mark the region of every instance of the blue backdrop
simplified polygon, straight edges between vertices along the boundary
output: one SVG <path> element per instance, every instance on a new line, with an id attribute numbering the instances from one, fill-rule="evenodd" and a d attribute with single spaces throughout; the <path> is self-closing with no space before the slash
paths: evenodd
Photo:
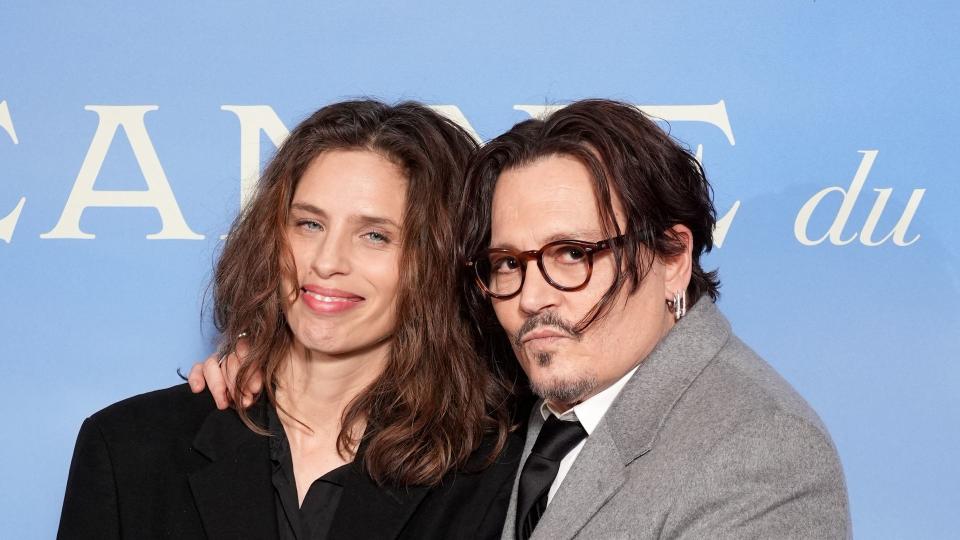
<path id="1" fill-rule="evenodd" d="M 593 95 L 634 102 L 669 120 L 672 134 L 701 152 L 724 222 L 721 245 L 706 261 L 722 271 L 722 307 L 740 335 L 797 387 L 823 417 L 837 444 L 847 477 L 856 536 L 864 538 L 934 538 L 954 535 L 960 473 L 954 461 L 960 450 L 960 315 L 960 251 L 955 244 L 960 186 L 952 161 L 960 138 L 958 4 L 795 0 L 791 2 L 551 2 L 409 3 L 366 1 L 285 5 L 214 2 L 171 7 L 165 3 L 7 3 L 0 14 L 0 359 L 5 383 L 0 404 L 9 421 L 0 432 L 0 529 L 7 538 L 48 538 L 54 535 L 75 435 L 83 417 L 120 398 L 179 382 L 175 371 L 207 356 L 215 334 L 200 309 L 220 239 L 240 205 L 243 184 L 298 120 L 325 103 L 354 96 L 424 100 L 466 123 L 487 140 L 539 108 Z"/>

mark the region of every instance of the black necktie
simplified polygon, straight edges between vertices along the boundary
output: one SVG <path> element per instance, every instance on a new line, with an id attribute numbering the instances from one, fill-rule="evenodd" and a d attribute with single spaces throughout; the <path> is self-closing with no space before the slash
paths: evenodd
<path id="1" fill-rule="evenodd" d="M 546 508 L 550 487 L 557 475 L 561 459 L 588 435 L 578 421 L 562 421 L 552 414 L 545 422 L 525 463 L 519 479 L 516 527 L 516 535 L 519 540 L 528 540 Z"/>

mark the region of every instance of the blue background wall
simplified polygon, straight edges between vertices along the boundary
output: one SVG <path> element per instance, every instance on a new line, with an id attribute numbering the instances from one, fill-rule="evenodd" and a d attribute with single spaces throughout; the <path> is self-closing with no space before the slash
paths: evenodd
<path id="1" fill-rule="evenodd" d="M 856 535 L 863 538 L 933 538 L 954 536 L 960 474 L 954 458 L 960 451 L 960 284 L 957 207 L 960 189 L 954 161 L 960 139 L 958 6 L 951 2 L 922 2 L 908 8 L 893 2 L 502 2 L 413 4 L 361 1 L 337 5 L 315 2 L 282 7 L 231 2 L 175 7 L 125 2 L 6 4 L 0 13 L 0 105 L 0 207 L 0 230 L 10 241 L 0 241 L 0 362 L 4 383 L 0 406 L 8 420 L 0 433 L 0 529 L 7 538 L 50 538 L 55 531 L 74 438 L 83 417 L 125 396 L 179 383 L 175 371 L 207 356 L 215 335 L 200 310 L 213 259 L 240 201 L 241 123 L 224 105 L 266 105 L 289 129 L 319 105 L 364 95 L 456 106 L 484 140 L 527 116 L 516 105 L 560 104 L 588 96 L 612 97 L 643 105 L 724 105 L 732 138 L 710 123 L 673 121 L 672 133 L 702 153 L 721 214 L 740 201 L 722 246 L 707 258 L 707 266 L 719 266 L 724 285 L 721 304 L 737 332 L 799 389 L 829 426 L 845 466 Z M 147 240 L 162 227 L 154 208 L 87 208 L 79 225 L 96 239 L 41 239 L 57 225 L 101 121 L 88 106 L 158 106 L 144 116 L 146 130 L 186 224 L 203 240 Z M 797 215 L 809 198 L 829 187 L 848 189 L 865 157 L 876 157 L 842 231 L 843 244 L 802 245 L 793 231 Z M 95 183 L 96 190 L 144 190 L 147 180 L 122 129 L 110 144 Z M 902 243 L 862 244 L 862 229 L 878 196 L 889 196 L 872 239 L 881 239 L 895 227 L 915 190 L 923 190 Z M 825 235 L 841 208 L 842 195 L 834 190 L 815 208 L 806 230 L 813 240 Z M 260 145 L 265 159 L 274 147 L 265 134 Z"/>

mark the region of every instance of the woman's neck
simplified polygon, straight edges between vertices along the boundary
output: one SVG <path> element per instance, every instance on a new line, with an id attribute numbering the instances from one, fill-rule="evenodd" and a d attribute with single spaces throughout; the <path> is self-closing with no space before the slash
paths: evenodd
<path id="1" fill-rule="evenodd" d="M 389 352 L 389 344 L 385 341 L 373 348 L 353 354 L 332 356 L 309 350 L 298 344 L 294 344 L 278 374 L 276 393 L 280 416 L 288 430 L 288 437 L 295 437 L 290 428 L 297 432 L 303 430 L 305 434 L 318 431 L 339 433 L 341 418 L 346 407 L 383 372 Z M 300 422 L 311 428 L 306 430 Z"/>

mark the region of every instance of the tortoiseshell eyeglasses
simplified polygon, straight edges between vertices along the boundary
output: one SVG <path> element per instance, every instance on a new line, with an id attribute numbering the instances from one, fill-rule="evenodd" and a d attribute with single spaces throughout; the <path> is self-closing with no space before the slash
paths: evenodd
<path id="1" fill-rule="evenodd" d="M 562 291 L 575 291 L 581 289 L 589 282 L 593 267 L 593 259 L 595 255 L 610 248 L 612 244 L 623 239 L 623 235 L 596 242 L 589 242 L 577 240 L 560 240 L 548 243 L 539 249 L 521 252 L 507 249 L 491 248 L 466 264 L 474 270 L 477 283 L 486 294 L 499 299 L 508 299 L 519 293 L 524 283 L 527 264 L 532 260 L 537 260 L 537 266 L 547 283 Z"/>

